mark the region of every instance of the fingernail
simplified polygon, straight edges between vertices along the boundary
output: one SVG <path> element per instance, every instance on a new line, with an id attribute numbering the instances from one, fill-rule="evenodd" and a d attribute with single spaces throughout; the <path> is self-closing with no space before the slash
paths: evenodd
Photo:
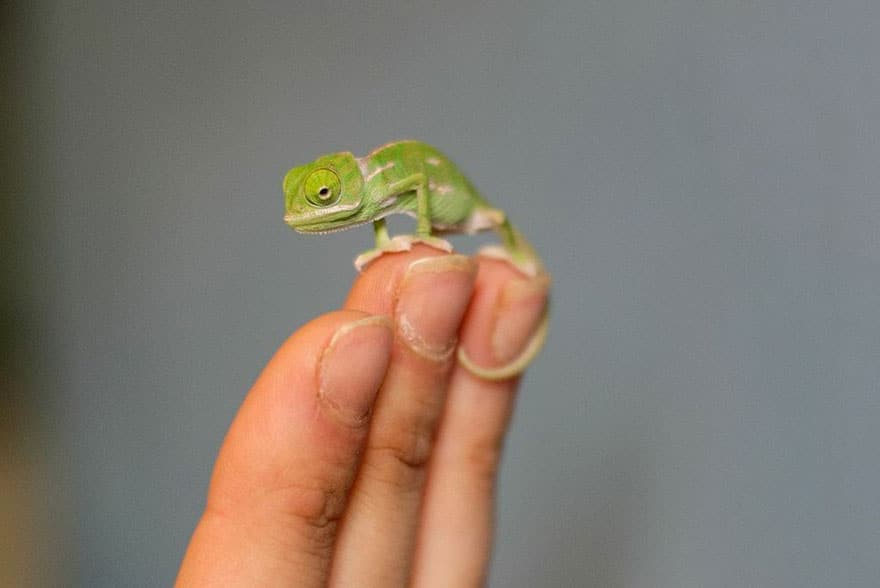
<path id="1" fill-rule="evenodd" d="M 457 331 L 471 297 L 477 265 L 474 261 L 463 255 L 442 255 L 423 258 L 413 263 L 408 267 L 401 284 L 395 309 L 398 332 L 407 345 L 417 353 L 427 358 L 440 361 L 449 357 L 455 347 Z"/>
<path id="2" fill-rule="evenodd" d="M 390 319 L 379 316 L 371 316 L 340 326 L 321 355 L 319 373 L 319 397 L 343 418 L 355 424 L 364 420 L 369 414 L 388 365 L 393 338 Z"/>
<path id="3" fill-rule="evenodd" d="M 518 356 L 528 342 L 542 317 L 550 284 L 549 276 L 543 275 L 529 280 L 515 279 L 508 282 L 503 288 L 499 297 L 497 313 L 492 335 L 492 349 L 497 360 L 502 362 L 511 360 Z"/>

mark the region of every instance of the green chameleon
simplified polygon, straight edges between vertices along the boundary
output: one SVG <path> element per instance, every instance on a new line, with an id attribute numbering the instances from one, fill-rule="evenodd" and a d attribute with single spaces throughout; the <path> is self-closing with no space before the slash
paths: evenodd
<path id="1" fill-rule="evenodd" d="M 482 230 L 495 229 L 501 237 L 501 246 L 484 247 L 479 254 L 505 260 L 527 275 L 535 276 L 544 272 L 540 259 L 519 231 L 511 225 L 503 211 L 490 205 L 451 161 L 435 148 L 422 142 L 406 140 L 386 143 L 360 159 L 348 151 L 324 155 L 311 163 L 291 169 L 283 179 L 286 213 L 284 219 L 290 227 L 301 233 L 320 234 L 342 230 L 373 222 L 376 247 L 359 255 L 354 262 L 358 271 L 384 253 L 409 250 L 414 242 L 422 242 L 445 251 L 452 251 L 452 245 L 433 234 L 456 233 L 472 234 Z M 496 368 L 479 367 L 459 348 L 458 359 L 469 371 L 485 379 L 498 380 L 512 377 L 522 372 L 538 353 L 546 337 L 548 319 L 546 312 L 541 325 L 524 351 L 507 365 Z M 407 214 L 416 218 L 416 234 L 389 237 L 385 217 L 393 214 Z"/>

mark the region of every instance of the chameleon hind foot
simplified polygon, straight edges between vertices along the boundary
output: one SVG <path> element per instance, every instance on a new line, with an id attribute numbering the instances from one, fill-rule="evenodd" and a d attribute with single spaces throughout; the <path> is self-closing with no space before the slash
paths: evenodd
<path id="1" fill-rule="evenodd" d="M 448 253 L 453 251 L 452 245 L 446 240 L 431 236 L 403 235 L 399 235 L 389 239 L 375 248 L 364 252 L 357 256 L 353 264 L 359 273 L 369 264 L 386 253 L 391 253 L 409 251 L 415 243 L 423 243 L 434 248 Z"/>
<path id="2" fill-rule="evenodd" d="M 481 248 L 478 252 L 478 255 L 507 262 L 516 269 L 528 276 L 534 278 L 543 273 L 542 267 L 539 261 L 532 257 L 524 255 L 516 255 L 509 249 L 499 245 L 489 245 Z"/>

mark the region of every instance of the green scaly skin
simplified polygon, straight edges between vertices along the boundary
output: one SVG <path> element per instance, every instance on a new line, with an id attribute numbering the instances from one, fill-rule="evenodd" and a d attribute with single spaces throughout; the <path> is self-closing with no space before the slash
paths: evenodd
<path id="1" fill-rule="evenodd" d="M 505 260 L 527 275 L 534 276 L 544 273 L 540 259 L 519 231 L 510 224 L 502 210 L 492 207 L 448 158 L 432 146 L 416 141 L 395 141 L 381 146 L 360 159 L 348 151 L 325 155 L 311 163 L 291 169 L 283 180 L 286 213 L 285 222 L 298 232 L 318 234 L 347 229 L 371 222 L 374 227 L 376 247 L 358 256 L 354 263 L 358 270 L 385 252 L 409 250 L 414 242 L 422 242 L 445 251 L 452 251 L 451 244 L 433 235 L 451 233 L 472 233 L 492 229 L 498 232 L 502 246 L 484 248 L 480 254 Z M 485 368 L 477 365 L 459 348 L 458 359 L 473 374 L 491 380 L 505 379 L 519 375 L 538 353 L 546 336 L 548 319 L 546 312 L 541 325 L 523 353 L 507 365 L 497 368 Z M 384 218 L 393 214 L 406 214 L 416 218 L 416 235 L 389 236 Z"/>

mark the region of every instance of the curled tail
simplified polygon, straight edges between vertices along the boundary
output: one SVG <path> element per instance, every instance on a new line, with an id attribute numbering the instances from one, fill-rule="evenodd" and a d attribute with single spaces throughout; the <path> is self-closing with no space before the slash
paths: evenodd
<path id="1" fill-rule="evenodd" d="M 539 256 L 520 231 L 513 226 L 506 218 L 496 228 L 503 244 L 481 248 L 479 255 L 506 261 L 533 280 L 547 275 Z M 534 334 L 518 357 L 504 365 L 496 367 L 487 367 L 478 365 L 468 356 L 463 347 L 459 347 L 457 353 L 459 364 L 476 376 L 488 380 L 503 380 L 520 375 L 536 357 L 542 348 L 547 336 L 549 321 L 549 303 L 544 310 L 541 320 Z"/>

